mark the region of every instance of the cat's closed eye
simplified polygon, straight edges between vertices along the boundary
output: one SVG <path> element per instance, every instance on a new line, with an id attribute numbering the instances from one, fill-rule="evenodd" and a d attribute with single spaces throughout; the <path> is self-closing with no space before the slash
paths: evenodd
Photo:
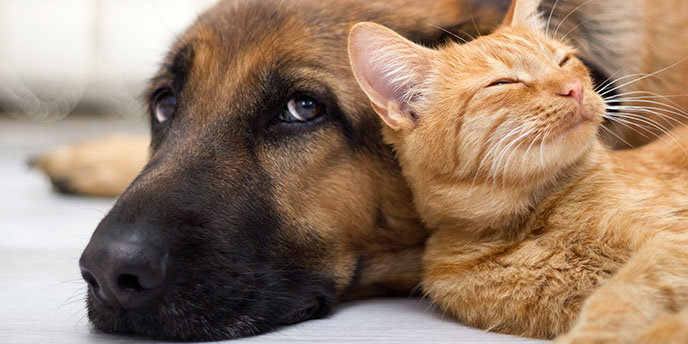
<path id="1" fill-rule="evenodd" d="M 488 85 L 487 87 L 490 87 L 499 86 L 517 83 L 518 81 L 510 79 L 501 79 L 496 81 L 495 81 Z"/>
<path id="2" fill-rule="evenodd" d="M 567 56 L 563 58 L 559 64 L 560 67 L 562 67 L 571 60 L 571 55 L 567 55 Z"/>

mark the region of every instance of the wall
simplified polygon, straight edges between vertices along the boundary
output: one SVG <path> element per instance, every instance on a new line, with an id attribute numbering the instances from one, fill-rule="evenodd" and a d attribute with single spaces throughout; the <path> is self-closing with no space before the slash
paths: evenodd
<path id="1" fill-rule="evenodd" d="M 107 115 L 126 116 L 141 112 L 139 97 L 148 78 L 152 76 L 175 36 L 183 31 L 203 10 L 216 0 L 0 0 L 0 107 L 14 116 L 46 121 L 59 119 L 71 112 L 77 104 L 95 105 L 99 112 Z"/>

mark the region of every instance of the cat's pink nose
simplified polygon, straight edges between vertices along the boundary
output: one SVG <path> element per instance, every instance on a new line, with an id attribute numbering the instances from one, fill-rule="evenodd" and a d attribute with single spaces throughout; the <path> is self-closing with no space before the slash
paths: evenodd
<path id="1" fill-rule="evenodd" d="M 579 80 L 575 80 L 573 81 L 569 81 L 564 83 L 559 93 L 559 95 L 567 97 L 571 97 L 575 99 L 578 103 L 582 105 L 583 101 L 583 83 Z"/>

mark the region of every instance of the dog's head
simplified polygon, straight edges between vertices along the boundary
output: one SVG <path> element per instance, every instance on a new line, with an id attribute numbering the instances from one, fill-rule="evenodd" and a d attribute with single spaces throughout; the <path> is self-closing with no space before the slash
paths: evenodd
<path id="1" fill-rule="evenodd" d="M 462 8 L 457 1 L 437 1 L 431 5 L 408 0 L 371 2 L 366 0 L 318 1 L 223 1 L 200 18 L 177 42 L 157 76 L 151 82 L 148 98 L 152 122 L 151 160 L 101 223 L 81 258 L 82 273 L 89 284 L 88 314 L 95 327 L 105 331 L 176 340 L 215 340 L 248 335 L 327 314 L 336 301 L 376 294 L 408 293 L 420 281 L 420 255 L 427 234 L 413 209 L 410 194 L 389 147 L 383 145 L 375 115 L 353 78 L 346 55 L 347 30 L 355 23 L 364 20 L 380 22 L 423 44 L 439 43 L 448 35 L 430 24 L 452 27 L 461 18 Z"/>

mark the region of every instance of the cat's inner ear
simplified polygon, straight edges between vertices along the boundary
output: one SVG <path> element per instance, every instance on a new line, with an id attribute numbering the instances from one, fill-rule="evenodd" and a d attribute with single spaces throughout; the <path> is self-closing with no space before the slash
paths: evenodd
<path id="1" fill-rule="evenodd" d="M 415 127 L 417 118 L 413 111 L 413 102 L 418 99 L 419 86 L 428 75 L 431 63 L 431 55 L 436 52 L 413 43 L 386 27 L 373 23 L 360 23 L 351 28 L 348 45 L 350 62 L 356 79 L 363 90 L 369 98 L 374 109 L 387 125 L 396 131 L 403 128 L 411 129 Z"/>
<path id="2" fill-rule="evenodd" d="M 534 30 L 539 31 L 543 29 L 545 25 L 540 13 L 539 8 L 542 0 L 513 0 L 507 15 L 504 20 L 502 25 L 507 26 L 523 26 L 528 27 Z"/>

